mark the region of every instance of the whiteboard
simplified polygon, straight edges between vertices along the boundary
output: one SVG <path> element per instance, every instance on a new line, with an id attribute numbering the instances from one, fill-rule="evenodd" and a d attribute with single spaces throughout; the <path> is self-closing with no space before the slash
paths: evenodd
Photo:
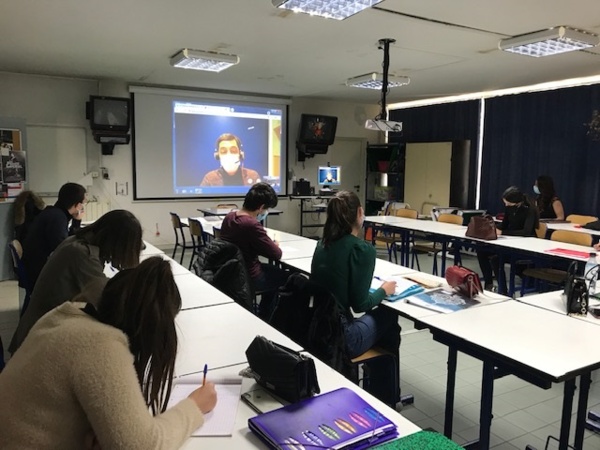
<path id="1" fill-rule="evenodd" d="M 69 181 L 76 182 L 84 176 L 87 168 L 86 129 L 82 127 L 28 125 L 27 130 L 27 152 L 28 174 L 27 184 L 28 188 L 43 195 L 55 195 L 63 184 Z"/>

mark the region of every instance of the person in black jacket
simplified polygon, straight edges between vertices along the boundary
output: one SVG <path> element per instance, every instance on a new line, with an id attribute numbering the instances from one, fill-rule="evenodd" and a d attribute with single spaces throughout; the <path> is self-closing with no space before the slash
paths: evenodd
<path id="1" fill-rule="evenodd" d="M 66 183 L 60 188 L 57 202 L 52 206 L 48 206 L 35 218 L 23 243 L 23 260 L 28 282 L 32 291 L 41 271 L 50 255 L 58 246 L 64 240 L 79 229 L 84 212 L 84 204 L 87 190 L 81 185 L 74 183 Z"/>
<path id="2" fill-rule="evenodd" d="M 505 210 L 502 224 L 498 227 L 496 231 L 498 235 L 530 237 L 536 236 L 535 231 L 539 224 L 539 218 L 537 208 L 517 186 L 511 186 L 504 191 L 502 196 L 502 200 L 505 206 Z M 494 275 L 498 281 L 499 279 L 498 275 L 500 270 L 498 256 L 493 250 L 478 250 L 477 255 L 479 263 L 483 276 L 486 290 L 492 290 Z M 498 291 L 502 293 L 507 293 L 506 282 L 502 286 L 498 285 Z"/>

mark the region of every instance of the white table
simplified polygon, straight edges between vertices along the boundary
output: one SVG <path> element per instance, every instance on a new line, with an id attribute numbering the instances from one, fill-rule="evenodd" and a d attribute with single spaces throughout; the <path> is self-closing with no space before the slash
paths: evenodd
<path id="1" fill-rule="evenodd" d="M 284 262 L 293 259 L 311 257 L 313 256 L 317 243 L 317 240 L 307 239 L 297 241 L 292 241 L 282 242 L 280 246 L 282 252 L 282 256 L 281 261 Z"/>
<path id="2" fill-rule="evenodd" d="M 170 257 L 163 253 L 162 254 L 150 255 L 142 255 L 140 258 L 140 262 L 150 257 L 157 256 L 169 262 L 171 266 L 172 271 L 175 276 L 179 275 L 183 275 L 192 274 L 189 270 L 181 265 L 176 261 Z"/>
<path id="3" fill-rule="evenodd" d="M 539 294 L 529 295 L 516 299 L 519 301 L 526 304 L 551 311 L 559 314 L 566 315 L 566 299 L 563 294 L 563 290 L 548 292 Z M 572 315 L 571 317 L 598 325 L 600 325 L 600 319 L 595 318 L 588 312 L 586 316 Z M 596 306 L 600 305 L 600 300 L 596 299 L 592 299 L 589 305 Z"/>
<path id="4" fill-rule="evenodd" d="M 182 448 L 183 450 L 230 449 L 266 449 L 265 444 L 253 433 L 248 429 L 248 419 L 256 416 L 256 412 L 243 402 L 239 402 L 233 434 L 229 437 L 191 437 Z M 418 426 L 406 419 L 400 414 L 386 405 L 317 359 L 315 359 L 318 379 L 322 394 L 343 387 L 349 388 L 358 394 L 376 409 L 382 413 L 397 425 L 400 438 L 421 430 Z M 241 364 L 225 368 L 209 371 L 208 378 L 229 378 L 234 377 L 248 365 Z M 260 387 L 251 379 L 242 379 L 242 392 L 247 392 Z"/>
<path id="5" fill-rule="evenodd" d="M 598 326 L 584 321 L 574 320 L 570 317 L 515 301 L 506 301 L 480 308 L 471 308 L 458 313 L 427 316 L 417 320 L 417 326 L 429 328 L 435 340 L 449 346 L 445 436 L 452 437 L 452 421 L 457 352 L 461 351 L 483 361 L 483 373 L 480 421 L 480 448 L 489 448 L 490 429 L 492 416 L 493 383 L 496 372 L 513 374 L 547 390 L 553 383 L 564 382 L 564 393 L 560 439 L 560 448 L 566 450 L 570 432 L 570 424 L 576 378 L 580 377 L 579 398 L 575 436 L 575 448 L 582 448 L 586 409 L 592 370 L 600 368 L 600 354 L 591 350 L 599 335 Z"/>
<path id="6" fill-rule="evenodd" d="M 145 241 L 144 240 L 145 248 L 141 251 L 140 256 L 153 255 L 157 255 L 164 254 L 164 251 Z"/>
<path id="7" fill-rule="evenodd" d="M 591 235 L 600 236 L 600 231 L 595 230 L 587 229 L 575 224 L 571 223 L 555 223 L 549 222 L 546 223 L 548 230 L 564 230 L 576 232 L 589 234 Z"/>
<path id="8" fill-rule="evenodd" d="M 311 240 L 311 239 L 301 236 L 286 232 L 277 230 L 270 228 L 265 227 L 265 230 L 270 238 L 280 243 L 283 243 L 292 241 L 296 241 Z"/>
<path id="9" fill-rule="evenodd" d="M 179 345 L 175 367 L 175 374 L 179 376 L 202 371 L 205 363 L 210 368 L 218 368 L 246 362 L 245 351 L 256 335 L 261 335 L 280 344 L 297 351 L 302 350 L 299 346 L 281 333 L 236 303 L 227 303 L 204 308 L 187 309 L 180 312 L 176 318 L 176 325 Z"/>
<path id="10" fill-rule="evenodd" d="M 396 275 L 402 275 L 410 273 L 415 273 L 415 270 L 377 258 L 375 265 L 374 275 L 381 277 L 384 277 Z M 309 257 L 288 259 L 282 262 L 286 265 L 304 273 L 309 275 L 311 272 L 312 255 Z"/>
<path id="11" fill-rule="evenodd" d="M 227 303 L 234 303 L 234 300 L 229 297 L 208 283 L 192 273 L 178 275 L 174 278 L 182 299 L 182 310 L 212 306 Z"/>

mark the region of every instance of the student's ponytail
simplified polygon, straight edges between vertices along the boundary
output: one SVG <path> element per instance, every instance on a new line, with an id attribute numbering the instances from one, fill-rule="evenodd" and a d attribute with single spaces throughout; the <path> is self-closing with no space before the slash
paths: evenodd
<path id="1" fill-rule="evenodd" d="M 351 233 L 353 228 L 356 224 L 357 217 L 360 206 L 360 201 L 355 193 L 347 191 L 340 191 L 329 201 L 327 209 L 327 217 L 323 233 L 323 245 L 326 247 L 346 235 Z"/>

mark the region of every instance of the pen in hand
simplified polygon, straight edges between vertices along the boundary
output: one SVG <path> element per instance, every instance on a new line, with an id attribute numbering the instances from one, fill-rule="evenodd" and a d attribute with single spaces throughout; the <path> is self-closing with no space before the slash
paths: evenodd
<path id="1" fill-rule="evenodd" d="M 203 374 L 203 382 L 202 384 L 203 386 L 206 385 L 206 377 L 208 369 L 207 364 L 204 365 Z"/>

